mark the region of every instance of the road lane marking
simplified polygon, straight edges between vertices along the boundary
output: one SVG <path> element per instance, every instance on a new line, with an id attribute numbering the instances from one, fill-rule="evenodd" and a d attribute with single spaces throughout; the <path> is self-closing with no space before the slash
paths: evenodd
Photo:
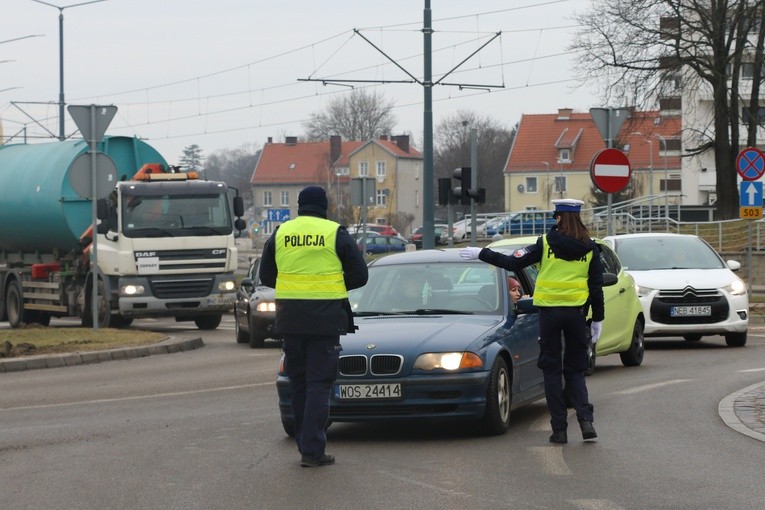
<path id="1" fill-rule="evenodd" d="M 569 500 L 569 502 L 578 508 L 585 510 L 624 510 L 624 507 L 621 506 L 610 500 L 604 499 L 585 499 L 581 500 Z"/>
<path id="2" fill-rule="evenodd" d="M 614 394 L 618 395 L 622 395 L 633 394 L 651 390 L 675 384 L 689 382 L 693 379 L 675 379 L 656 383 L 649 384 L 628 389 L 614 392 Z"/>
<path id="3" fill-rule="evenodd" d="M 745 373 L 756 372 L 765 371 L 765 367 L 761 368 L 759 368 L 749 369 L 739 370 L 739 373 Z"/>
<path id="4" fill-rule="evenodd" d="M 0 411 L 10 411 L 40 409 L 71 406 L 89 404 L 97 404 L 150 399 L 159 398 L 184 396 L 234 390 L 253 388 L 257 387 L 275 385 L 275 381 L 214 388 L 176 392 L 160 393 L 156 394 L 104 399 L 85 400 L 52 404 L 45 404 L 29 406 L 24 406 L 4 408 L 0 408 Z"/>
<path id="5" fill-rule="evenodd" d="M 567 465 L 563 457 L 563 446 L 545 446 L 543 447 L 529 447 L 530 451 L 538 458 L 542 466 L 542 471 L 546 474 L 558 476 L 570 476 L 573 474 Z"/>

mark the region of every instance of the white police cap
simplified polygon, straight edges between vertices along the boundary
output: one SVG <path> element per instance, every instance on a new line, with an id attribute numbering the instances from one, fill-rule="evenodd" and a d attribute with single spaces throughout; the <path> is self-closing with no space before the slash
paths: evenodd
<path id="1" fill-rule="evenodd" d="M 580 200 L 566 198 L 568 199 L 557 199 L 551 201 L 555 208 L 555 212 L 580 212 L 581 208 L 584 204 L 584 202 Z"/>

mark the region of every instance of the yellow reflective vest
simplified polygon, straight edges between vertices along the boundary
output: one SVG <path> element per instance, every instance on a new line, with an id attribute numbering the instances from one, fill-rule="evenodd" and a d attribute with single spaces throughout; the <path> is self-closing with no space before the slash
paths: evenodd
<path id="1" fill-rule="evenodd" d="M 592 250 L 579 259 L 571 261 L 557 258 L 551 251 L 546 234 L 543 238 L 543 252 L 541 260 L 541 266 L 536 283 L 533 301 L 534 305 L 543 307 L 564 306 L 581 306 L 586 302 L 589 296 L 588 281 L 588 271 L 593 255 Z"/>
<path id="2" fill-rule="evenodd" d="M 339 224 L 326 219 L 310 216 L 300 216 L 281 225 L 276 233 L 275 260 L 278 270 L 275 292 L 276 299 L 308 299 L 325 300 L 344 299 L 348 296 L 344 281 L 341 263 L 336 253 L 336 235 Z"/>

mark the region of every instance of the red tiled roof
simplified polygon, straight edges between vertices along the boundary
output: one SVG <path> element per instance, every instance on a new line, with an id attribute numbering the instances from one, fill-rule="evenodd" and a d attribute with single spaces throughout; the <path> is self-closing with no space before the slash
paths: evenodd
<path id="1" fill-rule="evenodd" d="M 607 147 L 589 113 L 572 113 L 566 118 L 560 118 L 557 114 L 546 114 L 523 115 L 505 167 L 505 172 L 539 172 L 547 169 L 546 161 L 554 171 L 589 171 L 591 160 L 596 153 Z M 615 145 L 620 148 L 629 145 L 628 157 L 633 168 L 649 168 L 652 147 L 654 168 L 663 161 L 661 143 L 657 134 L 667 138 L 679 137 L 681 132 L 681 117 L 661 117 L 657 111 L 649 112 L 634 112 L 631 116 L 621 127 Z M 571 163 L 558 164 L 558 148 L 570 148 Z M 673 168 L 678 168 L 680 164 L 679 156 L 667 156 L 667 164 Z M 655 124 L 656 118 L 661 121 Z"/>
<path id="2" fill-rule="evenodd" d="M 330 157 L 330 141 L 316 142 L 298 142 L 293 144 L 277 143 L 268 143 L 264 146 L 251 178 L 251 184 L 282 183 L 289 183 L 293 184 L 323 182 L 327 181 L 327 174 L 333 166 Z M 342 141 L 341 146 L 341 154 L 339 161 L 344 158 L 347 162 L 347 155 L 363 143 L 359 141 Z"/>

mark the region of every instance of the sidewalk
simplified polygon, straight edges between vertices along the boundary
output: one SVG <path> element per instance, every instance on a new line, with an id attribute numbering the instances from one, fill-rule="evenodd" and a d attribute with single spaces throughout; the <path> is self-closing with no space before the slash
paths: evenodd
<path id="1" fill-rule="evenodd" d="M 159 354 L 167 354 L 201 348 L 204 344 L 202 338 L 184 339 L 170 337 L 163 341 L 150 345 L 120 348 L 107 350 L 61 354 L 39 355 L 14 358 L 0 359 L 0 373 L 34 369 L 62 367 L 116 360 L 123 360 Z"/>
<path id="2" fill-rule="evenodd" d="M 719 404 L 718 413 L 724 422 L 731 428 L 736 431 L 765 443 L 765 381 L 739 390 L 724 398 Z"/>

